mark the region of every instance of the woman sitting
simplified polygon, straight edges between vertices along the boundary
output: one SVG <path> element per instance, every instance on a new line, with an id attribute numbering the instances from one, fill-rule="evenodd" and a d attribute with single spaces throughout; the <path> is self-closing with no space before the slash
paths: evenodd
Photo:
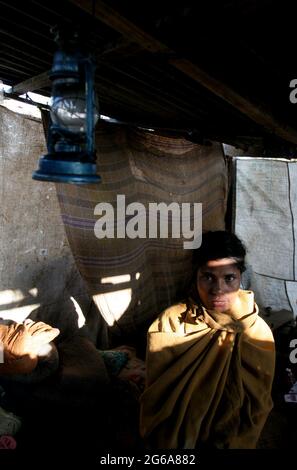
<path id="1" fill-rule="evenodd" d="M 146 388 L 141 398 L 141 433 L 150 448 L 155 449 L 178 448 L 254 448 L 272 406 L 271 392 L 275 361 L 274 340 L 270 329 L 263 319 L 258 316 L 258 308 L 254 301 L 253 292 L 240 289 L 241 274 L 244 270 L 245 247 L 235 235 L 224 231 L 205 233 L 200 248 L 194 252 L 195 281 L 191 296 L 185 302 L 174 305 L 167 309 L 153 322 L 148 332 L 147 361 L 147 379 Z"/>

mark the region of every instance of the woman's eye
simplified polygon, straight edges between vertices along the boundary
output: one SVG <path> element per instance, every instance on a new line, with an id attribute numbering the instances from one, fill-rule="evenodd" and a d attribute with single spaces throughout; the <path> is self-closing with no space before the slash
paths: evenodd
<path id="1" fill-rule="evenodd" d="M 226 277 L 225 275 L 225 280 L 226 282 L 230 282 L 234 281 L 236 277 L 233 275 L 227 275 Z"/>
<path id="2" fill-rule="evenodd" d="M 209 274 L 205 274 L 203 277 L 204 280 L 208 281 L 212 281 L 213 277 L 213 276 Z"/>

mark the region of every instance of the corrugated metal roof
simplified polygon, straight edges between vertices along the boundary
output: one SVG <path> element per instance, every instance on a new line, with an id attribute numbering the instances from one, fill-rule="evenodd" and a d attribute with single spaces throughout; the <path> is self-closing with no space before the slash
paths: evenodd
<path id="1" fill-rule="evenodd" d="M 293 53 L 293 30 L 288 29 L 284 36 L 277 36 L 275 29 L 281 21 L 291 23 L 293 14 L 283 1 L 276 4 L 271 0 L 251 1 L 192 2 L 184 1 L 174 6 L 168 1 L 158 2 L 82 0 L 63 0 L 47 2 L 40 0 L 28 0 L 21 2 L 14 0 L 0 0 L 1 15 L 0 34 L 0 78 L 6 83 L 14 86 L 35 76 L 27 90 L 49 94 L 49 84 L 45 75 L 51 68 L 53 54 L 56 48 L 50 29 L 55 25 L 70 26 L 80 26 L 97 64 L 96 81 L 101 113 L 128 122 L 145 126 L 181 130 L 190 130 L 193 138 L 200 139 L 209 138 L 227 142 L 250 142 L 256 138 L 272 139 L 276 136 L 284 141 L 293 143 L 294 149 L 297 142 L 297 129 L 294 106 L 289 102 L 289 81 L 293 78 L 295 69 L 282 52 L 282 46 L 287 45 Z M 269 25 L 266 20 L 269 13 Z"/>

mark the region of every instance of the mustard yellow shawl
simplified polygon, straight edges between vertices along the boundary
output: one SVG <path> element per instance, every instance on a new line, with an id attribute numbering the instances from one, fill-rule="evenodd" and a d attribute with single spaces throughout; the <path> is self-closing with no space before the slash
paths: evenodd
<path id="1" fill-rule="evenodd" d="M 224 314 L 198 306 L 190 308 L 181 303 L 168 308 L 153 322 L 148 332 L 147 363 L 147 381 L 146 388 L 141 398 L 141 408 L 140 431 L 150 447 L 159 449 L 178 448 L 193 449 L 200 445 L 205 445 L 217 448 L 254 448 L 272 406 L 271 389 L 274 373 L 275 354 L 273 337 L 270 329 L 263 319 L 258 316 L 258 309 L 252 292 L 240 290 L 237 301 L 231 311 Z"/>

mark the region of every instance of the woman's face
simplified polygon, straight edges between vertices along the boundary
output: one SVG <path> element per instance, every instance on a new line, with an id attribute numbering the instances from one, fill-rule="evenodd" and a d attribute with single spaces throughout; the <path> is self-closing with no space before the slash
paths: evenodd
<path id="1" fill-rule="evenodd" d="M 222 258 L 224 259 L 213 260 L 209 261 L 198 269 L 197 276 L 197 287 L 200 299 L 205 307 L 209 309 L 214 309 L 222 313 L 226 312 L 230 309 L 237 298 L 238 291 L 240 287 L 241 274 L 233 258 Z"/>

